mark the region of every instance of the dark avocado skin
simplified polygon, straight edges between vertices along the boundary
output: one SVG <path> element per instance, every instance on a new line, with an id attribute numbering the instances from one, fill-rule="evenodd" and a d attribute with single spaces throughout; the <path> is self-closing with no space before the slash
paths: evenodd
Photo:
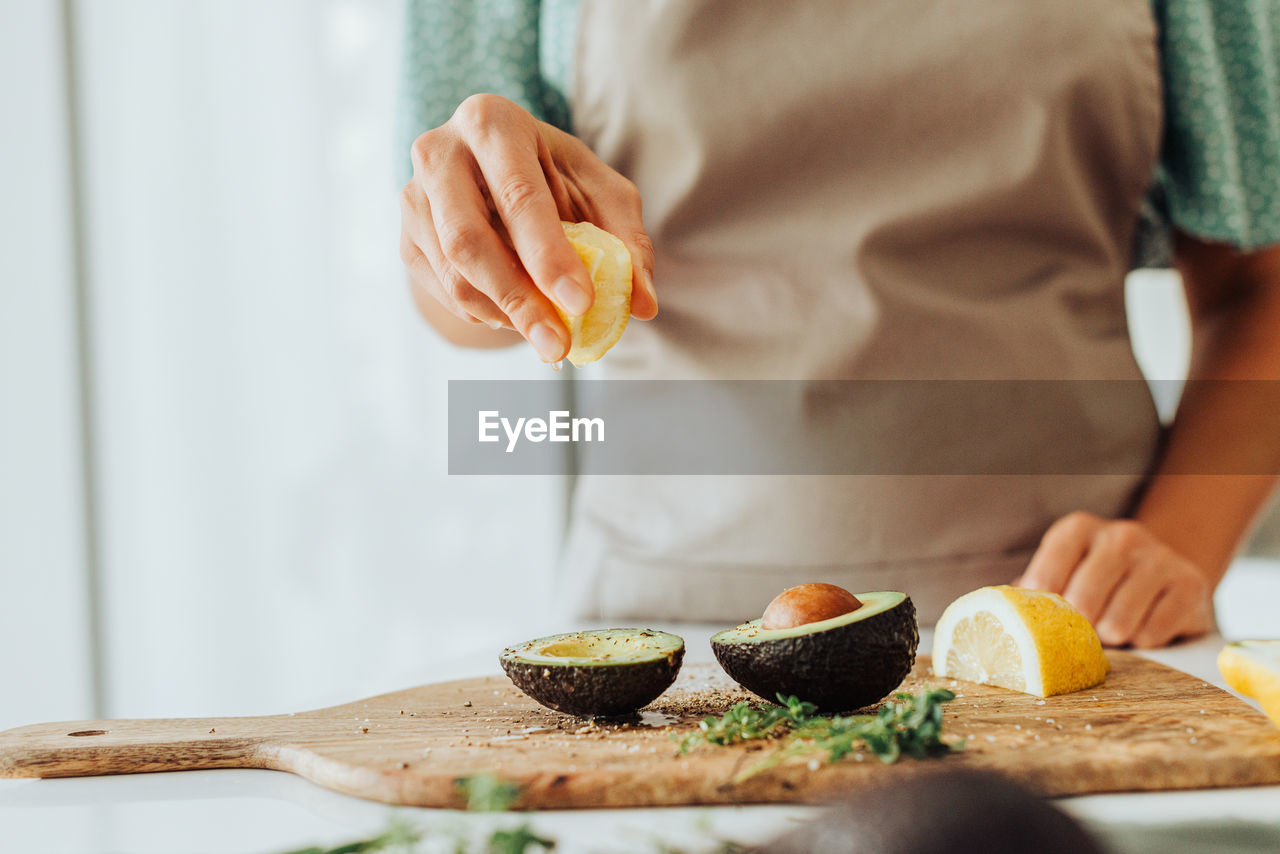
<path id="1" fill-rule="evenodd" d="M 849 711 L 877 703 L 900 685 L 912 668 L 919 639 L 914 606 L 910 598 L 881 613 L 819 633 L 802 634 L 774 640 L 750 643 L 712 642 L 713 653 L 725 671 L 739 684 L 770 702 L 777 702 L 778 693 L 816 704 L 821 711 L 831 713 Z"/>
<path id="2" fill-rule="evenodd" d="M 633 713 L 658 697 L 673 683 L 681 667 L 684 651 L 683 646 L 670 656 L 655 661 L 595 666 L 569 666 L 525 663 L 516 661 L 502 661 L 502 666 L 515 685 L 539 703 L 554 710 L 577 716 L 613 716 Z"/>

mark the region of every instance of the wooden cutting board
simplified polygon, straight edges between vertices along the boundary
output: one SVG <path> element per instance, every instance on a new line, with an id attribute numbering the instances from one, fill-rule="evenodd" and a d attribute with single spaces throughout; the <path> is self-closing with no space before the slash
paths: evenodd
<path id="1" fill-rule="evenodd" d="M 691 731 L 705 714 L 719 714 L 735 702 L 750 698 L 713 665 L 688 666 L 672 688 L 633 720 L 593 723 L 545 710 L 499 676 L 423 686 L 329 709 L 273 717 L 78 722 L 34 725 L 0 733 L 0 777 L 54 777 L 235 767 L 287 770 L 336 791 L 388 803 L 436 807 L 461 807 L 455 779 L 486 771 L 524 786 L 519 807 L 536 809 L 817 801 L 873 783 L 948 767 L 987 768 L 1013 777 L 1048 795 L 1280 784 L 1280 731 L 1252 707 L 1201 680 L 1132 654 L 1110 653 L 1114 670 L 1103 687 L 1044 700 L 1005 690 L 930 678 L 929 659 L 922 656 L 903 688 L 916 691 L 927 682 L 954 688 L 959 698 L 946 706 L 946 730 L 968 740 L 965 750 L 940 759 L 883 764 L 870 755 L 829 764 L 796 759 L 734 786 L 733 774 L 766 755 L 764 746 L 701 747 L 681 757 L 671 736 Z"/>

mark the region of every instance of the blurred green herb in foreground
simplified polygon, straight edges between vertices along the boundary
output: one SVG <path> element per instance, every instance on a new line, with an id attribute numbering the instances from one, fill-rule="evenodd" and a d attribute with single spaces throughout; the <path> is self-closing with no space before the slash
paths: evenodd
<path id="1" fill-rule="evenodd" d="M 451 854 L 527 854 L 531 851 L 548 851 L 554 849 L 556 841 L 537 836 L 527 823 L 515 827 L 495 829 L 479 844 L 472 841 L 460 827 L 445 827 L 431 834 L 394 820 L 385 832 L 371 839 L 347 843 L 333 848 L 312 847 L 293 851 L 287 854 L 364 854 L 368 852 L 393 851 L 413 852 L 418 850 L 447 851 Z M 490 774 L 455 779 L 455 785 L 466 803 L 468 811 L 485 812 L 501 812 L 509 810 L 519 797 L 521 787 Z M 431 846 L 420 850 L 419 845 Z"/>
<path id="2" fill-rule="evenodd" d="M 455 787 L 466 802 L 466 810 L 476 812 L 501 812 L 511 810 L 519 797 L 521 789 L 520 785 L 502 779 L 492 774 L 482 774 L 474 776 L 459 778 L 454 781 Z"/>
<path id="3" fill-rule="evenodd" d="M 422 838 L 422 832 L 396 819 L 390 823 L 387 830 L 378 836 L 370 839 L 348 843 L 331 848 L 311 847 L 290 852 L 286 854 L 366 854 L 370 852 L 391 851 L 397 848 L 409 852 Z"/>

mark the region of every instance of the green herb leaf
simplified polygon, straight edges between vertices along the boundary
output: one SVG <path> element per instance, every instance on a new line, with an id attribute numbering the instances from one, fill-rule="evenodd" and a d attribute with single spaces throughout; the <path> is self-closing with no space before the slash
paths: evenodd
<path id="1" fill-rule="evenodd" d="M 509 811 L 520 795 L 520 784 L 508 782 L 492 774 L 479 774 L 472 776 L 455 779 L 454 783 L 462 797 L 466 800 L 468 811 Z"/>
<path id="2" fill-rule="evenodd" d="M 875 715 L 819 715 L 814 705 L 792 697 L 778 696 L 779 705 L 770 707 L 737 704 L 719 718 L 707 717 L 700 723 L 698 731 L 679 739 L 681 752 L 685 753 L 702 743 L 725 746 L 749 740 L 786 738 L 778 750 L 735 778 L 735 783 L 747 779 L 792 757 L 815 752 L 825 753 L 828 762 L 835 762 L 861 747 L 886 763 L 892 763 L 903 755 L 918 759 L 938 756 L 963 748 L 963 742 L 952 744 L 943 741 L 943 704 L 955 699 L 954 693 L 944 689 L 926 689 L 916 695 L 901 693 L 883 705 Z"/>
<path id="3" fill-rule="evenodd" d="M 393 822 L 383 833 L 374 838 L 348 843 L 331 848 L 313 847 L 287 852 L 287 854 L 368 854 L 372 852 L 387 851 L 397 847 L 408 850 L 422 839 L 422 833 L 403 823 Z"/>
<path id="4" fill-rule="evenodd" d="M 488 841 L 487 854 L 525 854 L 531 846 L 536 850 L 552 850 L 555 846 L 555 841 L 535 835 L 527 824 L 512 829 L 494 831 Z"/>

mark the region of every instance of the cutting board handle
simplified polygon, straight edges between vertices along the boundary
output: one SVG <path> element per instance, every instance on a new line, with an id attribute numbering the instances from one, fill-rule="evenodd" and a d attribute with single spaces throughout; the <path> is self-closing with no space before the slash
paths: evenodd
<path id="1" fill-rule="evenodd" d="M 0 732 L 0 778 L 45 778 L 238 767 L 269 767 L 268 758 L 258 754 L 266 731 L 280 736 L 280 721 L 289 719 L 245 718 L 212 718 L 84 721 L 38 724 Z M 262 726 L 269 719 L 273 726 Z"/>

